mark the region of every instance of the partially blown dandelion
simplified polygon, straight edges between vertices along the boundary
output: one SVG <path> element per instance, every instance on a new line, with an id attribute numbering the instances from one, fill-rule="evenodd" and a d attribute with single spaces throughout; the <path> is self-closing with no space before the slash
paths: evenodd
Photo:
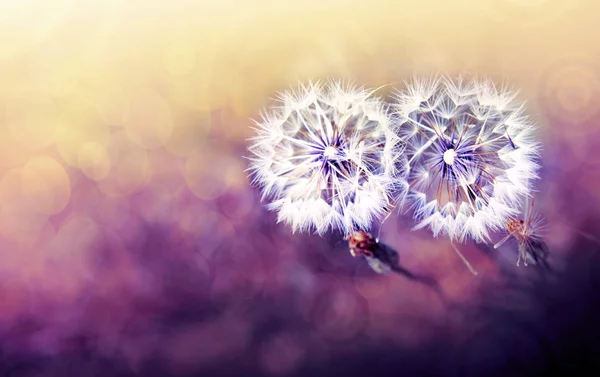
<path id="1" fill-rule="evenodd" d="M 414 209 L 414 216 L 418 221 L 416 228 L 430 227 L 434 235 L 445 234 L 452 240 L 462 241 L 467 237 L 479 242 L 490 241 L 488 232 L 503 229 L 507 220 L 516 213 L 523 200 L 530 192 L 530 182 L 537 177 L 539 145 L 533 137 L 533 125 L 524 113 L 524 105 L 515 101 L 515 93 L 497 88 L 492 82 L 485 80 L 468 81 L 433 78 L 429 80 L 416 80 L 409 85 L 406 91 L 397 93 L 394 109 L 402 119 L 401 134 L 405 142 L 408 173 L 407 199 Z"/>
<path id="2" fill-rule="evenodd" d="M 278 221 L 288 223 L 294 231 L 314 231 L 322 233 L 329 229 L 341 229 L 346 235 L 360 229 L 368 230 L 374 220 L 383 218 L 391 209 L 396 185 L 401 176 L 401 157 L 399 139 L 383 102 L 371 96 L 371 92 L 331 82 L 327 85 L 313 84 L 302 86 L 297 90 L 281 94 L 278 106 L 273 111 L 263 115 L 263 119 L 256 123 L 258 136 L 254 137 L 249 149 L 253 156 L 250 168 L 254 182 L 262 187 L 263 196 L 271 199 L 268 209 L 278 211 Z"/>

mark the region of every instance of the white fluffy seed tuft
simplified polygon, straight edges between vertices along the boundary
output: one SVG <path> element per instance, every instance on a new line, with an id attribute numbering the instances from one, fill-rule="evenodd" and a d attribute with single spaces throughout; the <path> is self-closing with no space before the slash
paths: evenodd
<path id="1" fill-rule="evenodd" d="M 429 227 L 435 236 L 443 234 L 460 241 L 469 238 L 479 242 L 489 241 L 489 232 L 504 228 L 507 220 L 517 212 L 525 198 L 531 194 L 533 180 L 537 178 L 538 158 L 540 146 L 533 136 L 534 126 L 524 112 L 524 105 L 515 100 L 516 94 L 503 88 L 498 88 L 489 80 L 452 80 L 448 78 L 432 78 L 427 80 L 415 80 L 403 91 L 396 94 L 393 108 L 401 120 L 400 134 L 406 146 L 408 192 L 407 200 L 412 206 L 417 223 L 416 228 Z"/>
<path id="2" fill-rule="evenodd" d="M 271 200 L 266 208 L 278 212 L 278 221 L 289 224 L 293 231 L 313 231 L 321 234 L 330 229 L 341 229 L 346 235 L 357 229 L 368 230 L 374 222 L 382 219 L 392 209 L 399 186 L 405 187 L 401 146 L 394 120 L 390 115 L 385 104 L 366 90 L 343 85 L 338 82 L 330 82 L 325 85 L 311 83 L 281 94 L 277 106 L 256 123 L 257 136 L 251 139 L 252 144 L 249 149 L 252 154 L 250 169 L 254 183 L 262 187 L 263 197 Z"/>

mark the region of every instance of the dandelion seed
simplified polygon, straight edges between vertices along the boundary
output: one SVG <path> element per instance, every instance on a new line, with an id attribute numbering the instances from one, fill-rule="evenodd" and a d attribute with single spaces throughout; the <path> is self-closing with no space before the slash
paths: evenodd
<path id="1" fill-rule="evenodd" d="M 253 176 L 253 182 L 262 187 L 263 197 L 272 200 L 266 208 L 278 212 L 278 222 L 288 223 L 294 231 L 314 231 L 321 234 L 330 229 L 340 229 L 347 235 L 358 229 L 369 229 L 373 222 L 382 219 L 392 208 L 397 187 L 402 180 L 402 152 L 394 123 L 382 101 L 373 97 L 371 92 L 353 87 L 346 87 L 338 82 L 331 82 L 326 85 L 316 84 L 301 85 L 298 90 L 283 93 L 275 110 L 263 115 L 263 119 L 257 123 L 257 136 L 251 139 L 252 143 L 249 149 L 252 154 L 250 170 Z"/>
<path id="2" fill-rule="evenodd" d="M 532 199 L 530 207 L 525 210 L 522 217 L 518 217 L 510 218 L 506 223 L 506 234 L 504 238 L 494 245 L 495 250 L 502 245 L 508 240 L 512 238 L 518 243 L 518 256 L 516 264 L 519 266 L 522 260 L 525 266 L 530 262 L 546 266 L 546 262 L 549 252 L 548 248 L 543 238 L 543 233 L 545 225 L 543 217 L 534 211 L 534 202 Z"/>
<path id="3" fill-rule="evenodd" d="M 489 80 L 453 81 L 448 78 L 433 78 L 428 80 L 414 80 L 405 91 L 397 93 L 394 108 L 402 122 L 400 133 L 406 145 L 408 192 L 406 199 L 413 209 L 417 222 L 416 229 L 429 227 L 435 236 L 446 234 L 452 240 L 462 241 L 467 237 L 479 242 L 489 241 L 489 232 L 502 229 L 507 220 L 516 213 L 522 202 L 530 194 L 532 178 L 537 178 L 539 145 L 533 137 L 533 124 L 524 113 L 524 106 L 515 101 L 516 94 L 497 87 Z"/>

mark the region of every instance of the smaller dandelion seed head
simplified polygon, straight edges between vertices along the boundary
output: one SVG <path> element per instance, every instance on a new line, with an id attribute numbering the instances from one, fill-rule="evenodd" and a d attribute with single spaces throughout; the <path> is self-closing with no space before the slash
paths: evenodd
<path id="1" fill-rule="evenodd" d="M 329 229 L 340 229 L 346 233 L 359 229 L 368 229 L 373 222 L 384 217 L 390 209 L 402 180 L 404 166 L 401 145 L 394 122 L 384 103 L 365 90 L 332 81 L 324 85 L 319 83 L 300 85 L 298 89 L 282 93 L 275 109 L 263 116 L 263 120 L 257 123 L 257 136 L 251 139 L 252 145 L 248 148 L 252 154 L 250 170 L 255 184 L 261 186 L 264 198 L 269 198 L 270 202 L 267 208 L 278 213 L 278 221 L 288 223 L 294 231 L 314 231 L 322 233 Z"/>
<path id="2" fill-rule="evenodd" d="M 499 89 L 489 80 L 470 80 L 443 78 L 418 79 L 409 84 L 405 91 L 397 93 L 393 107 L 402 121 L 399 132 L 406 145 L 405 154 L 407 161 L 408 200 L 414 209 L 415 216 L 418 221 L 417 228 L 429 227 L 435 235 L 446 234 L 452 239 L 463 240 L 468 237 L 480 242 L 489 240 L 488 232 L 501 229 L 507 219 L 530 193 L 532 180 L 537 177 L 539 145 L 533 136 L 533 125 L 524 114 L 524 106 L 515 101 L 516 94 L 505 89 Z"/>

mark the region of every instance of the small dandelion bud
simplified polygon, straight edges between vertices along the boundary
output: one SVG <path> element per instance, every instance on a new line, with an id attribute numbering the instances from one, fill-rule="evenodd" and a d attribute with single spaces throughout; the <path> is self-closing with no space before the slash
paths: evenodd
<path id="1" fill-rule="evenodd" d="M 532 179 L 537 178 L 539 145 L 533 137 L 533 125 L 524 114 L 524 106 L 515 101 L 515 93 L 499 89 L 489 80 L 473 80 L 467 83 L 460 79 L 454 82 L 448 78 L 427 80 L 414 80 L 405 91 L 397 93 L 394 108 L 396 113 L 401 119 L 400 134 L 406 146 L 408 192 L 407 199 L 414 209 L 414 215 L 418 222 L 416 228 L 430 227 L 435 236 L 442 234 L 448 235 L 450 239 L 462 241 L 467 237 L 479 242 L 489 241 L 489 231 L 502 229 L 521 203 L 530 193 Z"/>
<path id="2" fill-rule="evenodd" d="M 250 169 L 254 183 L 262 187 L 263 197 L 272 200 L 266 208 L 278 212 L 278 222 L 288 223 L 294 231 L 314 231 L 321 234 L 330 229 L 339 229 L 347 235 L 357 229 L 369 229 L 373 222 L 381 219 L 390 211 L 398 183 L 401 179 L 401 158 L 399 138 L 384 103 L 371 96 L 371 92 L 351 87 L 345 87 L 336 81 L 326 85 L 314 84 L 300 86 L 298 90 L 283 93 L 275 110 L 263 115 L 263 119 L 257 123 L 257 136 L 251 139 L 252 145 L 248 148 L 252 154 Z"/>

